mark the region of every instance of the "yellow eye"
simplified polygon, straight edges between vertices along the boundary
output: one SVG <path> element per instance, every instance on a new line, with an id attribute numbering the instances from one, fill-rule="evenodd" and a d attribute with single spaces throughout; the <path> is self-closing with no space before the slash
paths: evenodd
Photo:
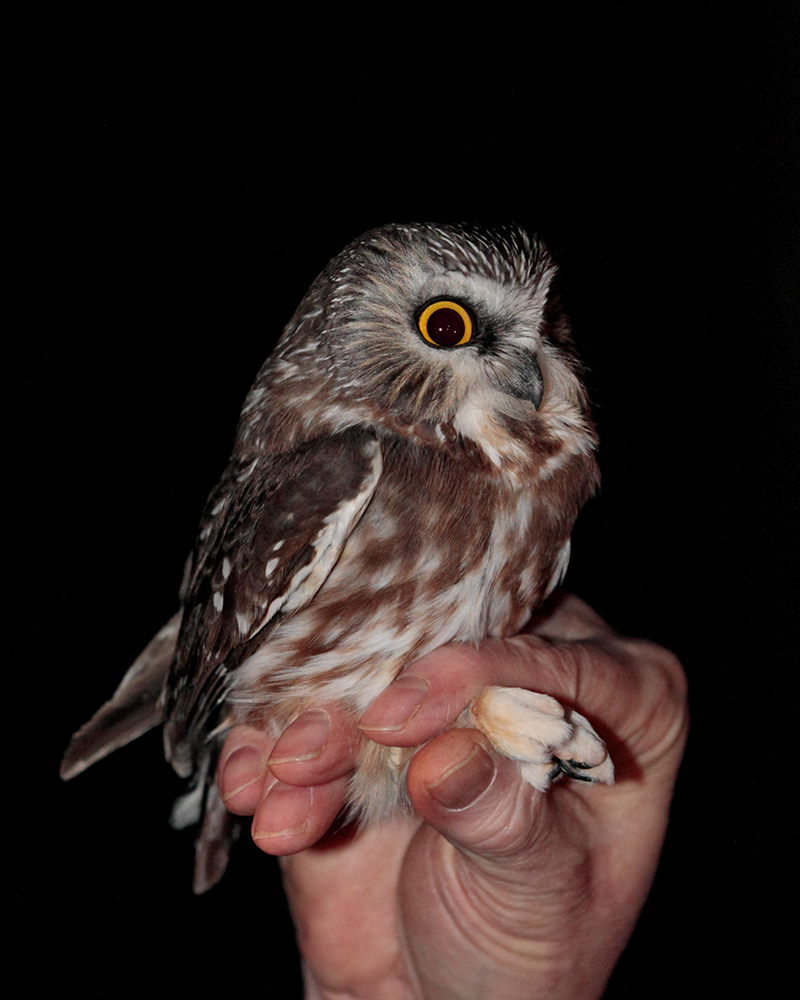
<path id="1" fill-rule="evenodd" d="M 451 347 L 460 346 L 469 342 L 472 336 L 473 326 L 471 316 L 465 308 L 456 302 L 448 300 L 438 300 L 425 307 L 418 319 L 418 327 L 425 340 L 438 347 Z"/>

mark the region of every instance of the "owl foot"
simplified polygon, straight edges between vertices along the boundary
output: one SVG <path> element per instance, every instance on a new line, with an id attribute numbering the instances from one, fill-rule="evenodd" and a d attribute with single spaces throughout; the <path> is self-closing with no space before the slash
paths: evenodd
<path id="1" fill-rule="evenodd" d="M 553 697 L 519 688 L 489 686 L 469 706 L 470 723 L 486 735 L 502 755 L 517 761 L 524 779 L 540 791 L 544 791 L 563 774 L 580 781 L 614 784 L 614 768 L 604 744 L 589 722 L 576 711 L 564 708 Z"/>

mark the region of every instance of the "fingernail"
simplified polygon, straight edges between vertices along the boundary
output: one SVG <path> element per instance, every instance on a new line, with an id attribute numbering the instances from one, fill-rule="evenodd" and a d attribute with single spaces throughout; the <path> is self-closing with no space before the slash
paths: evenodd
<path id="1" fill-rule="evenodd" d="M 327 713 L 321 710 L 308 710 L 295 719 L 278 740 L 267 762 L 271 766 L 279 763 L 307 761 L 320 757 L 326 746 L 330 728 L 330 719 Z"/>
<path id="2" fill-rule="evenodd" d="M 408 673 L 395 681 L 374 700 L 358 722 L 358 729 L 375 732 L 392 732 L 402 730 L 410 722 L 426 699 L 430 689 L 428 681 L 423 677 Z"/>
<path id="3" fill-rule="evenodd" d="M 313 787 L 284 786 L 277 784 L 268 794 L 258 809 L 258 827 L 253 829 L 252 836 L 254 840 L 261 840 L 305 833 L 313 801 Z"/>
<path id="4" fill-rule="evenodd" d="M 471 806 L 492 785 L 496 772 L 496 764 L 480 744 L 476 744 L 462 761 L 452 766 L 439 780 L 428 786 L 429 793 L 440 805 L 451 811 L 459 811 Z"/>
<path id="5" fill-rule="evenodd" d="M 224 790 L 230 788 L 223 797 L 223 801 L 227 801 L 262 778 L 265 768 L 262 753 L 258 748 L 252 745 L 245 745 L 234 751 L 225 763 L 219 783 Z"/>

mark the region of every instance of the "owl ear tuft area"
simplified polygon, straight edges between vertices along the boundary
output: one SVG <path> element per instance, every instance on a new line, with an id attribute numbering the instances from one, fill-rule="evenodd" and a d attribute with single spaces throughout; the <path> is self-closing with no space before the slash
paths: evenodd
<path id="1" fill-rule="evenodd" d="M 461 304 L 453 300 L 441 299 L 427 304 L 417 317 L 418 328 L 424 339 L 433 346 L 443 348 L 450 348 L 464 345 L 472 339 L 473 331 L 473 322 L 470 312 Z"/>

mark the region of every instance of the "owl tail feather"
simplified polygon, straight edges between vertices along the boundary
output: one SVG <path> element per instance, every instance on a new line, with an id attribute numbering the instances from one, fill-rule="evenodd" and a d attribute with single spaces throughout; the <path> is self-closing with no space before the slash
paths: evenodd
<path id="1" fill-rule="evenodd" d="M 213 779 L 219 750 L 219 743 L 210 743 L 205 747 L 187 792 L 176 800 L 173 807 L 170 822 L 174 829 L 181 829 L 201 823 L 199 834 L 195 843 L 193 890 L 196 895 L 203 894 L 220 881 L 227 867 L 230 849 L 241 831 L 241 822 L 225 808 Z"/>
<path id="2" fill-rule="evenodd" d="M 222 878 L 228 864 L 230 848 L 238 837 L 242 827 L 241 821 L 226 809 L 219 795 L 216 785 L 213 781 L 209 781 L 206 786 L 205 810 L 201 830 L 195 846 L 195 854 L 193 884 L 193 892 L 199 896 L 211 888 Z"/>
<path id="3" fill-rule="evenodd" d="M 181 612 L 177 612 L 154 637 L 130 667 L 114 694 L 72 738 L 61 763 L 60 774 L 65 781 L 71 779 L 102 758 L 164 722 L 162 694 L 174 657 L 181 621 Z M 176 801 L 171 818 L 172 827 L 180 829 L 202 821 L 195 849 L 194 893 L 203 894 L 220 880 L 227 866 L 230 847 L 240 832 L 240 822 L 224 808 L 211 775 L 215 768 L 218 745 L 210 742 L 201 756 L 187 792 Z"/>
<path id="4" fill-rule="evenodd" d="M 114 694 L 72 738 L 62 761 L 60 771 L 63 780 L 71 779 L 99 760 L 163 722 L 162 692 L 169 669 L 174 657 L 181 617 L 178 611 L 154 637 L 128 670 Z"/>

